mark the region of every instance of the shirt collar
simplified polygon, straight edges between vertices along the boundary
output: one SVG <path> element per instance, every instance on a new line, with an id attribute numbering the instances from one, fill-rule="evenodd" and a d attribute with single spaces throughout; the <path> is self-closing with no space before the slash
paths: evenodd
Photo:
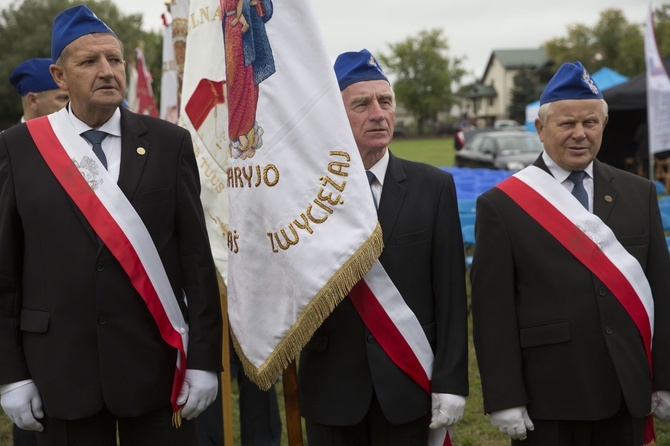
<path id="1" fill-rule="evenodd" d="M 571 172 L 564 169 L 557 165 L 545 150 L 542 154 L 542 158 L 553 177 L 556 178 L 559 183 L 563 183 L 567 179 Z M 589 178 L 593 179 L 593 161 L 584 170 Z"/>
<path id="2" fill-rule="evenodd" d="M 121 115 L 118 106 L 112 117 L 97 129 L 105 132 L 111 135 L 119 137 L 121 136 Z M 70 119 L 77 133 L 81 134 L 92 129 L 92 128 L 76 117 L 73 113 L 71 108 L 68 103 L 68 111 Z"/>
<path id="3" fill-rule="evenodd" d="M 378 182 L 383 186 L 385 176 L 389 162 L 390 157 L 388 147 L 385 152 L 385 153 L 379 161 L 369 169 L 372 173 L 373 172 Z"/>

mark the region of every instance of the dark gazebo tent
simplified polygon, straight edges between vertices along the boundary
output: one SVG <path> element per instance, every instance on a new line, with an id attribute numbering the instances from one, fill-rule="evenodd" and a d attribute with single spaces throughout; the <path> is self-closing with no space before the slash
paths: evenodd
<path id="1" fill-rule="evenodd" d="M 597 158 L 619 168 L 625 168 L 625 158 L 635 156 L 636 146 L 634 139 L 634 135 L 638 126 L 647 120 L 646 72 L 642 72 L 619 85 L 603 91 L 603 96 L 609 107 L 609 120 L 603 136 L 603 146 Z M 670 72 L 670 57 L 663 60 L 666 71 Z"/>

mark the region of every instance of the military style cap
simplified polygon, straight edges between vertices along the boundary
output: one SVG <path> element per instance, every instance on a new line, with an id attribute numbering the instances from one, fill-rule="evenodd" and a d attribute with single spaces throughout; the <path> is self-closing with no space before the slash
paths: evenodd
<path id="1" fill-rule="evenodd" d="M 10 75 L 9 80 L 16 90 L 22 96 L 26 96 L 29 92 L 38 93 L 44 91 L 51 90 L 59 88 L 52 77 L 49 70 L 51 63 L 51 59 L 45 58 L 34 58 L 25 61 L 18 65 Z"/>
<path id="2" fill-rule="evenodd" d="M 384 80 L 388 82 L 388 78 L 384 74 L 382 69 L 374 57 L 366 48 L 358 52 L 346 52 L 339 55 L 335 61 L 334 68 L 337 78 L 340 90 L 341 91 L 350 85 L 361 81 L 378 80 Z"/>
<path id="3" fill-rule="evenodd" d="M 103 22 L 85 5 L 78 5 L 62 12 L 55 18 L 53 26 L 51 48 L 52 61 L 55 63 L 65 47 L 72 42 L 80 37 L 90 34 L 97 33 L 109 33 L 115 35 L 115 33 Z"/>
<path id="4" fill-rule="evenodd" d="M 602 93 L 588 72 L 579 61 L 572 63 L 564 63 L 558 70 L 549 82 L 543 92 L 540 99 L 540 105 L 547 103 L 564 100 L 577 99 L 603 99 Z"/>

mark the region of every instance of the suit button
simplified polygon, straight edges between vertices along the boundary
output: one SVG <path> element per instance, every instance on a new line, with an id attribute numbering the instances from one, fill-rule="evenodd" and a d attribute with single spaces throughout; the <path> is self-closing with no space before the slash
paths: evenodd
<path id="1" fill-rule="evenodd" d="M 97 264 L 96 265 L 96 270 L 99 272 L 104 271 L 105 268 L 103 264 L 99 263 Z"/>
<path id="2" fill-rule="evenodd" d="M 605 329 L 605 333 L 608 335 L 612 335 L 614 333 L 614 329 L 612 327 L 608 326 L 606 326 Z"/>
<path id="3" fill-rule="evenodd" d="M 600 287 L 598 291 L 598 294 L 601 296 L 605 296 L 607 293 L 607 289 L 603 287 Z"/>
<path id="4" fill-rule="evenodd" d="M 375 341 L 375 339 L 373 335 L 368 335 L 367 340 L 368 343 L 374 343 Z"/>
<path id="5" fill-rule="evenodd" d="M 105 316 L 99 315 L 97 319 L 99 325 L 105 325 L 107 322 L 107 320 Z"/>

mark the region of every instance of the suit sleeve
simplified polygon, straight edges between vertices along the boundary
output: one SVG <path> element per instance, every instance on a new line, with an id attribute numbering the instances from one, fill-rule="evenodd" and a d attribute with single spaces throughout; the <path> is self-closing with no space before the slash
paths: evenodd
<path id="1" fill-rule="evenodd" d="M 444 175 L 439 192 L 436 219 L 434 227 L 432 254 L 432 275 L 436 320 L 436 348 L 432 384 L 432 391 L 436 393 L 450 393 L 466 396 L 469 390 L 468 379 L 468 357 L 467 298 L 465 286 L 465 263 L 462 237 L 454 182 L 451 175 Z"/>
<path id="2" fill-rule="evenodd" d="M 206 370 L 222 370 L 222 319 L 216 271 L 206 230 L 204 214 L 200 198 L 200 188 L 199 175 L 190 135 L 184 131 L 179 162 L 176 219 L 176 228 L 180 253 L 183 284 L 188 306 L 189 335 L 188 356 L 188 368 Z"/>
<path id="3" fill-rule="evenodd" d="M 0 383 L 4 384 L 18 381 L 29 378 L 25 361 L 22 352 L 19 327 L 21 302 L 20 290 L 22 257 L 23 233 L 14 192 L 12 171 L 4 136 L 0 134 L 0 307 Z"/>
<path id="4" fill-rule="evenodd" d="M 507 222 L 503 220 L 488 195 L 481 195 L 477 202 L 476 217 L 476 246 L 471 273 L 472 290 L 473 337 L 481 377 L 485 412 L 489 413 L 499 410 L 528 404 L 528 399 L 523 380 L 522 363 L 522 353 L 518 337 L 519 330 L 517 320 L 515 304 L 515 275 L 512 242 L 508 233 Z"/>

